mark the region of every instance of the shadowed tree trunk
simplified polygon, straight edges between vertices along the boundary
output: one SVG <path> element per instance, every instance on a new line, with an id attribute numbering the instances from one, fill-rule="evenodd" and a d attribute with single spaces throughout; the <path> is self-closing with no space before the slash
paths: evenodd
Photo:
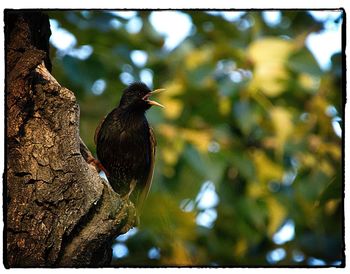
<path id="1" fill-rule="evenodd" d="M 84 157 L 88 152 L 85 146 L 80 144 L 79 131 L 79 109 L 73 92 L 61 86 L 50 73 L 51 67 L 49 56 L 49 37 L 51 33 L 47 15 L 37 12 L 7 11 L 5 12 L 6 56 L 6 125 L 7 143 L 6 148 L 7 162 L 5 177 L 5 201 L 7 218 L 5 224 L 6 240 L 5 263 L 7 267 L 40 266 L 95 266 L 108 265 L 111 259 L 111 244 L 114 237 L 129 230 L 135 222 L 135 210 L 130 202 L 119 197 L 104 180 L 99 177 L 95 168 L 87 163 Z"/>

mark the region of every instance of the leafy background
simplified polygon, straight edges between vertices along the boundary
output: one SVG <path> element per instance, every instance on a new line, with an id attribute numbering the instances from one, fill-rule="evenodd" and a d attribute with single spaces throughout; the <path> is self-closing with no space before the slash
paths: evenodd
<path id="1" fill-rule="evenodd" d="M 173 49 L 160 30 L 162 22 L 152 22 L 153 11 L 79 11 L 49 11 L 53 33 L 52 48 L 53 74 L 61 84 L 74 91 L 80 104 L 81 114 L 80 134 L 91 150 L 95 151 L 93 140 L 94 131 L 100 120 L 118 104 L 121 92 L 128 83 L 143 80 L 152 88 L 167 88 L 158 99 L 167 109 L 152 108 L 146 115 L 155 130 L 158 142 L 157 160 L 152 190 L 146 203 L 140 226 L 113 240 L 113 266 L 166 266 L 171 265 L 192 266 L 340 265 L 344 263 L 342 184 L 343 180 L 341 129 L 343 125 L 342 61 L 340 52 L 333 55 L 329 69 L 322 70 L 305 43 L 308 35 L 325 29 L 325 22 L 318 21 L 306 11 L 281 11 L 279 24 L 269 24 L 260 11 L 239 12 L 171 11 L 186 18 L 190 23 L 187 37 Z M 168 11 L 156 11 L 163 14 L 163 20 L 167 20 Z M 343 19 L 340 11 L 336 23 Z M 226 16 L 236 14 L 235 18 L 230 20 Z M 71 41 L 64 46 L 67 35 Z"/>

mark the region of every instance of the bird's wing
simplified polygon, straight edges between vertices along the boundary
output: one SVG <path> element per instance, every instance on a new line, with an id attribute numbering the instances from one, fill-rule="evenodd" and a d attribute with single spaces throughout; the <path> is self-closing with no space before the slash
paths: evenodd
<path id="1" fill-rule="evenodd" d="M 150 142 L 151 152 L 150 150 L 151 158 L 151 162 L 148 176 L 146 181 L 144 187 L 141 192 L 138 199 L 137 206 L 138 213 L 140 214 L 143 208 L 144 203 L 147 197 L 151 187 L 153 177 L 155 162 L 156 145 L 156 141 L 153 130 L 150 126 L 149 133 L 150 131 Z"/>
<path id="2" fill-rule="evenodd" d="M 100 121 L 100 122 L 95 131 L 94 137 L 94 141 L 95 145 L 97 145 L 97 141 L 98 135 L 102 125 L 105 120 L 106 116 Z"/>

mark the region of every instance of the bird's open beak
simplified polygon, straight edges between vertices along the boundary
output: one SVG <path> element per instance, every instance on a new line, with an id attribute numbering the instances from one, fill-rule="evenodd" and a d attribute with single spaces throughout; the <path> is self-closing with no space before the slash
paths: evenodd
<path id="1" fill-rule="evenodd" d="M 143 100 L 147 101 L 148 104 L 158 106 L 164 108 L 166 107 L 161 104 L 155 101 L 149 99 L 149 97 L 155 94 L 157 94 L 161 92 L 165 91 L 165 89 L 157 89 L 155 90 L 150 92 L 143 97 Z"/>

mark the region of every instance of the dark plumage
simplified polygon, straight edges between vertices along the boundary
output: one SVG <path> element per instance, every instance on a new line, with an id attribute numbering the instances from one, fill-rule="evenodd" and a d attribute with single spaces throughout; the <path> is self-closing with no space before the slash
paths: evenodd
<path id="1" fill-rule="evenodd" d="M 134 83 L 124 90 L 118 107 L 112 110 L 101 123 L 96 130 L 95 137 L 97 156 L 104 168 L 109 181 L 113 189 L 118 193 L 123 196 L 131 194 L 130 198 L 136 204 L 138 209 L 140 210 L 149 191 L 151 185 L 153 174 L 155 155 L 156 143 L 154 135 L 145 116 L 145 111 L 153 105 L 163 106 L 156 102 L 149 100 L 149 96 L 161 90 L 157 90 L 153 92 L 143 83 Z"/>

